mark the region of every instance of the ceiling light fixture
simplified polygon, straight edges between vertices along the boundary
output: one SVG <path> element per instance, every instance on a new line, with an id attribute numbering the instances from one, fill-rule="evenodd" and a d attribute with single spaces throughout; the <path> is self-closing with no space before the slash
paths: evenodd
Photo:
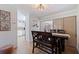
<path id="1" fill-rule="evenodd" d="M 44 11 L 42 10 L 46 9 L 47 6 L 44 4 L 37 4 L 36 3 L 35 8 L 41 11 Z"/>

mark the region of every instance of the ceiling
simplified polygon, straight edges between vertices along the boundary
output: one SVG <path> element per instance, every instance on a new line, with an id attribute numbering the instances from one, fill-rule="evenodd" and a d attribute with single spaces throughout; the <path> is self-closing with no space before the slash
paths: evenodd
<path id="1" fill-rule="evenodd" d="M 29 12 L 31 16 L 41 17 L 46 15 L 53 14 L 59 12 L 65 11 L 69 10 L 74 9 L 77 7 L 77 4 L 49 4 L 45 5 L 48 7 L 45 9 L 46 10 L 40 11 L 34 8 L 34 5 L 30 4 L 31 5 L 26 4 L 28 5 L 18 5 L 20 9 L 24 9 L 24 10 Z"/>
<path id="2" fill-rule="evenodd" d="M 47 4 L 47 8 L 45 10 L 41 11 L 40 11 L 36 9 L 35 9 L 33 4 L 15 4 L 11 5 L 5 5 L 3 6 L 15 7 L 19 10 L 24 11 L 26 11 L 30 13 L 30 16 L 34 17 L 33 16 L 37 17 L 41 17 L 46 15 L 53 14 L 59 12 L 65 11 L 69 10 L 74 9 L 77 7 L 77 4 Z M 0 6 L 1 6 L 1 5 L 0 4 Z"/>

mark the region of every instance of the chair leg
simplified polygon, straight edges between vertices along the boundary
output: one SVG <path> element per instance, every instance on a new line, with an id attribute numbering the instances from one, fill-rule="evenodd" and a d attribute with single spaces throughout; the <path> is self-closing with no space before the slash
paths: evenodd
<path id="1" fill-rule="evenodd" d="M 57 54 L 57 47 L 55 47 L 55 54 Z"/>
<path id="2" fill-rule="evenodd" d="M 52 50 L 52 55 L 54 52 L 52 48 Z"/>
<path id="3" fill-rule="evenodd" d="M 32 53 L 34 53 L 34 43 L 33 41 L 33 46 Z"/>
<path id="4" fill-rule="evenodd" d="M 59 44 L 58 47 L 58 53 L 61 54 L 62 52 L 61 46 L 62 48 L 61 44 L 61 40 L 59 40 L 58 43 Z"/>
<path id="5" fill-rule="evenodd" d="M 34 48 L 33 46 L 32 53 L 34 53 Z"/>

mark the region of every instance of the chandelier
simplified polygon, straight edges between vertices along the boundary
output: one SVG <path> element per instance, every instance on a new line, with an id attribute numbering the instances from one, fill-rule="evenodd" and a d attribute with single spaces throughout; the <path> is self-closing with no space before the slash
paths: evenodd
<path id="1" fill-rule="evenodd" d="M 37 4 L 33 6 L 35 7 L 35 8 L 41 11 L 44 11 L 42 10 L 46 9 L 47 6 L 44 4 Z"/>

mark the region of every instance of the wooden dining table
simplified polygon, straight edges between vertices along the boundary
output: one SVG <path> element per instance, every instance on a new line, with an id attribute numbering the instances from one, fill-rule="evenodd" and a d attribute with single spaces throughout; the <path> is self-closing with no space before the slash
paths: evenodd
<path id="1" fill-rule="evenodd" d="M 60 54 L 65 51 L 65 41 L 69 39 L 70 37 L 70 35 L 68 34 L 54 33 L 52 33 L 52 37 L 53 37 L 55 42 L 56 42 L 57 49 L 56 50 L 58 51 L 56 52 Z"/>

